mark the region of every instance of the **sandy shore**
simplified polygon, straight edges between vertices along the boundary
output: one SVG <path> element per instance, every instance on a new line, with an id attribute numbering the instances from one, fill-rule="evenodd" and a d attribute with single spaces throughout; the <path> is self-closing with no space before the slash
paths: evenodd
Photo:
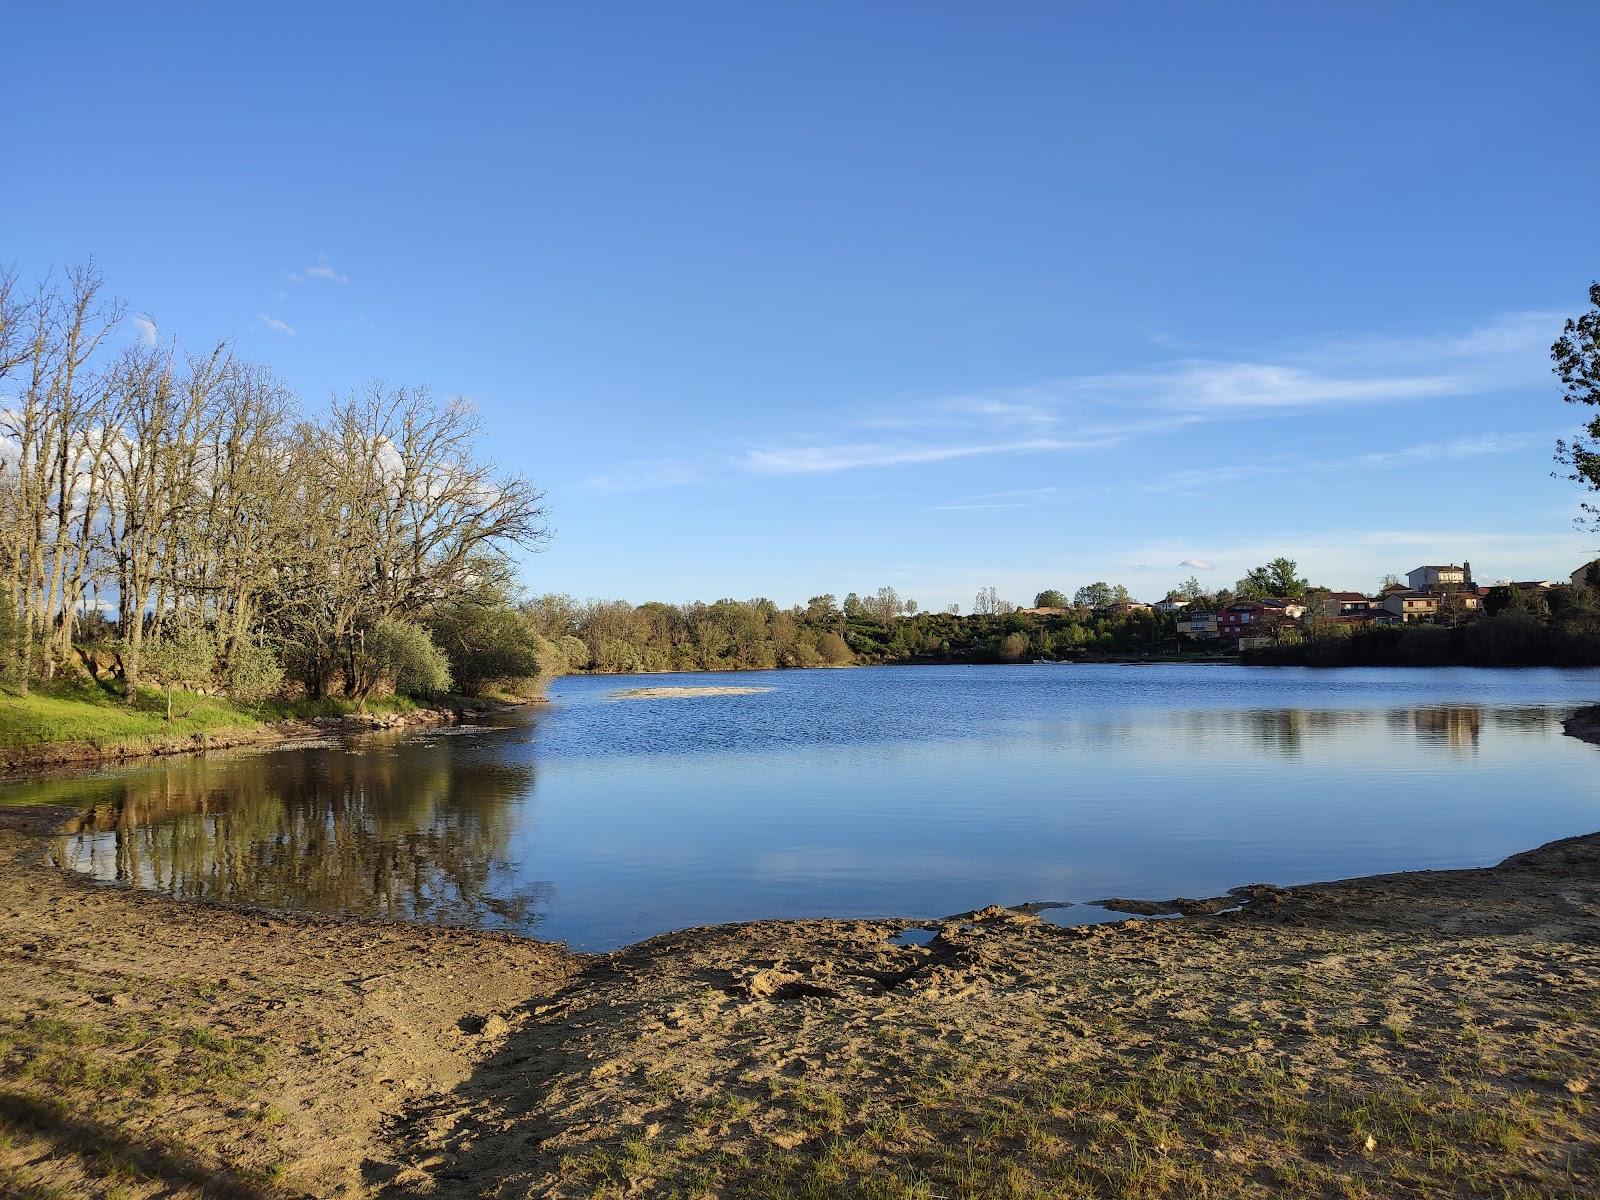
<path id="1" fill-rule="evenodd" d="M 1558 842 L 1483 870 L 1416 872 L 1291 888 L 1251 887 L 1240 911 L 1073 928 L 1001 908 L 927 924 L 928 945 L 895 945 L 908 921 L 772 921 L 678 932 L 600 957 L 500 934 L 218 908 L 89 884 L 50 866 L 51 837 L 70 811 L 0 810 L 0 1196 L 708 1196 L 833 1197 L 1152 1196 L 1595 1196 L 1600 1181 L 1600 834 Z"/>

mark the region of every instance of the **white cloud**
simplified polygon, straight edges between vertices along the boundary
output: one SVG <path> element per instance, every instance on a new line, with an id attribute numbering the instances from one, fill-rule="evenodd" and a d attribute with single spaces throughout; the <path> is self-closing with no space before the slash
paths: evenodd
<path id="1" fill-rule="evenodd" d="M 265 314 L 260 314 L 259 318 L 268 329 L 290 336 L 295 336 L 297 332 L 294 328 L 282 321 Z"/>
<path id="2" fill-rule="evenodd" d="M 143 346 L 153 346 L 157 343 L 159 336 L 159 330 L 154 320 L 146 315 L 140 314 L 134 316 L 132 320 L 137 332 L 137 339 Z"/>
<path id="3" fill-rule="evenodd" d="M 762 474 L 793 474 L 828 473 L 860 468 L 932 463 L 988 455 L 1034 453 L 1105 446 L 1118 439 L 1111 436 L 1084 439 L 1034 438 L 1017 441 L 926 445 L 878 443 L 803 446 L 783 449 L 747 450 L 739 461 L 744 468 Z"/>
<path id="4" fill-rule="evenodd" d="M 1473 389 L 1471 378 L 1446 373 L 1355 375 L 1340 376 L 1302 366 L 1278 363 L 1190 360 L 1149 372 L 1129 372 L 1086 378 L 1069 383 L 1069 390 L 1108 399 L 1117 398 L 1136 404 L 1178 409 L 1233 410 L 1301 408 L 1334 404 L 1361 404 L 1459 394 Z"/>
<path id="5" fill-rule="evenodd" d="M 349 277 L 336 271 L 328 262 L 325 255 L 319 255 L 316 263 L 300 273 L 289 275 L 289 281 L 296 283 L 315 280 L 345 285 L 349 283 Z"/>
<path id="6" fill-rule="evenodd" d="M 1335 338 L 1280 348 L 1277 353 L 1236 358 L 1191 358 L 1147 367 L 927 400 L 853 422 L 856 428 L 901 431 L 894 441 L 857 441 L 842 437 L 812 445 L 749 448 L 738 461 L 745 469 L 764 474 L 824 473 L 855 469 L 931 463 L 978 456 L 1090 448 L 1137 436 L 1160 435 L 1200 423 L 1302 414 L 1483 393 L 1543 378 L 1545 349 L 1559 320 L 1546 313 L 1515 313 L 1458 334 L 1419 338 Z M 1248 464 L 1174 483 L 1185 487 L 1296 468 Z M 1494 449 L 1465 449 L 1459 443 L 1443 456 L 1464 457 Z M 1423 461 L 1435 452 L 1413 447 L 1413 461 Z"/>
<path id="7" fill-rule="evenodd" d="M 1204 571 L 1210 571 L 1215 569 L 1215 564 L 1209 561 L 1197 558 L 1185 558 L 1177 563 L 1178 567 Z"/>
<path id="8" fill-rule="evenodd" d="M 1040 504 L 1079 497 L 1104 490 L 1100 488 L 1067 488 L 1055 486 L 1044 486 L 968 496 L 952 500 L 933 506 L 932 511 L 956 511 L 1030 507 Z"/>
<path id="9" fill-rule="evenodd" d="M 1556 435 L 1537 433 L 1490 433 L 1475 437 L 1463 437 L 1440 442 L 1426 443 L 1394 451 L 1376 452 L 1361 455 L 1346 461 L 1348 465 L 1371 468 L 1411 465 L 1423 462 L 1468 458 L 1516 451 L 1533 444 L 1550 442 Z M 1341 469 L 1346 464 L 1335 462 L 1331 469 Z"/>
<path id="10" fill-rule="evenodd" d="M 621 464 L 607 474 L 588 478 L 584 484 L 590 491 L 609 494 L 664 489 L 693 483 L 701 479 L 701 472 L 697 464 L 681 459 L 660 459 Z"/>
<path id="11" fill-rule="evenodd" d="M 1553 434 L 1523 432 L 1519 433 L 1494 433 L 1419 444 L 1395 450 L 1324 459 L 1278 459 L 1262 462 L 1225 465 L 1174 472 L 1145 484 L 1145 491 L 1195 494 L 1204 489 L 1258 477 L 1389 469 L 1437 461 L 1458 460 L 1515 451 L 1554 438 Z"/>

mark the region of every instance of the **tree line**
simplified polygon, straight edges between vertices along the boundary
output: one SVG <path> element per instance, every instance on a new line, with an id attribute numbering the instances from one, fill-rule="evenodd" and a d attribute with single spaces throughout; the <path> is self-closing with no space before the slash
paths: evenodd
<path id="1" fill-rule="evenodd" d="M 1469 620 L 1420 622 L 1399 626 L 1353 627 L 1326 620 L 1308 620 L 1302 635 L 1244 653 L 1243 661 L 1261 665 L 1357 666 L 1591 666 L 1600 665 L 1600 590 L 1589 584 L 1563 584 L 1544 589 L 1526 589 L 1504 584 L 1491 588 L 1483 604 L 1484 613 Z"/>
<path id="2" fill-rule="evenodd" d="M 509 554 L 546 538 L 541 492 L 520 475 L 498 471 L 478 455 L 479 421 L 466 403 L 375 383 L 309 413 L 268 368 L 239 358 L 225 342 L 187 353 L 173 341 L 117 344 L 125 311 L 90 265 L 25 287 L 14 273 L 0 274 L 0 616 L 0 666 L 13 689 L 86 672 L 133 697 L 148 683 L 222 691 L 250 699 L 282 691 L 365 700 L 380 689 L 427 693 L 534 675 L 555 655 L 516 605 Z"/>
<path id="3" fill-rule="evenodd" d="M 833 593 L 814 596 L 806 604 L 783 607 L 766 598 L 675 605 L 657 602 L 636 605 L 620 600 L 579 600 L 555 593 L 530 600 L 524 609 L 543 638 L 558 649 L 568 670 L 612 673 L 754 669 L 924 662 L 996 662 L 1102 654 L 1136 654 L 1171 648 L 1174 628 L 1171 618 L 1148 610 L 1120 614 L 1077 607 L 1052 615 L 1032 615 L 1013 607 L 964 615 L 951 611 L 928 612 L 900 599 L 890 587 L 864 597 L 851 592 L 841 603 Z"/>

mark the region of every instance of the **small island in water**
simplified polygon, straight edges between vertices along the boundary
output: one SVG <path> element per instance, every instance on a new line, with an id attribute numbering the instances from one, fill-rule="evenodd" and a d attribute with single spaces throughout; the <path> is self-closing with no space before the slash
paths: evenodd
<path id="1" fill-rule="evenodd" d="M 660 687 L 641 687 L 620 690 L 610 694 L 612 699 L 666 699 L 759 694 L 773 691 L 770 687 L 717 686 L 693 687 L 683 687 L 664 686 Z"/>

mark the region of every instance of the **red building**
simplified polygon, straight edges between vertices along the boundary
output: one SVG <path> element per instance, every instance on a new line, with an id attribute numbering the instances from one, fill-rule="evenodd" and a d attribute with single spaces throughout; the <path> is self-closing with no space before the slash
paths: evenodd
<path id="1" fill-rule="evenodd" d="M 1233 639 L 1255 636 L 1267 636 L 1269 630 L 1287 620 L 1298 616 L 1304 611 L 1303 606 L 1290 604 L 1281 600 L 1270 599 L 1262 601 L 1246 601 L 1233 604 L 1219 610 L 1216 615 L 1218 637 Z"/>

